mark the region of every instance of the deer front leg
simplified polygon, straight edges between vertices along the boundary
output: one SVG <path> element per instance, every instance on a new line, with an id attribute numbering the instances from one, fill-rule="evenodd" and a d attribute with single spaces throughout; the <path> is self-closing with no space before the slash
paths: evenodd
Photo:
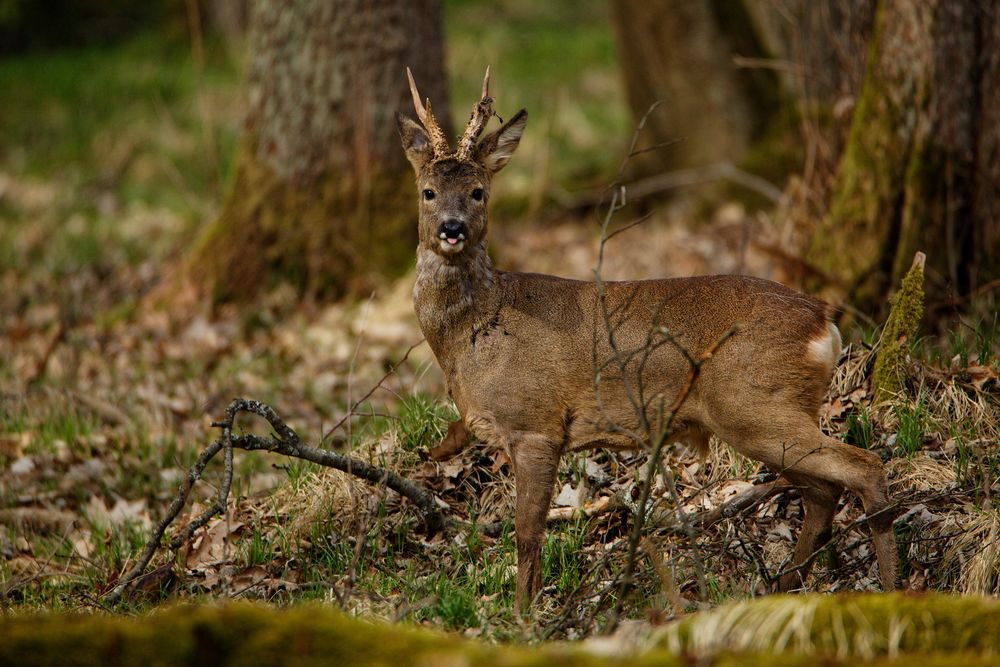
<path id="1" fill-rule="evenodd" d="M 535 597 L 541 588 L 541 552 L 546 529 L 546 520 L 557 472 L 560 453 L 558 445 L 547 440 L 538 438 L 529 438 L 517 443 L 512 447 L 516 493 L 515 518 L 515 534 L 518 557 L 516 599 L 518 611 L 523 614 L 528 612 Z"/>

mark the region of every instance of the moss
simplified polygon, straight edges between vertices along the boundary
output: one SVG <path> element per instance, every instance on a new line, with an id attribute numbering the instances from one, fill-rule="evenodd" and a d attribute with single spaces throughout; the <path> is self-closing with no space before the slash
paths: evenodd
<path id="1" fill-rule="evenodd" d="M 317 605 L 280 609 L 244 604 L 216 607 L 175 607 L 144 618 L 120 618 L 96 615 L 51 615 L 10 618 L 0 621 L 0 664 L 35 665 L 95 665 L 122 664 L 165 665 L 202 664 L 251 666 L 260 664 L 329 665 L 434 665 L 499 664 L 511 666 L 628 664 L 649 665 L 680 665 L 679 659 L 660 652 L 636 660 L 618 659 L 609 661 L 566 645 L 552 645 L 535 651 L 516 647 L 494 647 L 404 625 L 365 622 Z"/>
<path id="2" fill-rule="evenodd" d="M 625 655 L 610 659 L 586 653 L 576 646 L 552 645 L 532 650 L 516 647 L 492 647 L 410 627 L 364 622 L 318 606 L 277 609 L 241 604 L 222 607 L 176 607 L 145 618 L 126 619 L 102 616 L 62 615 L 10 618 L 0 623 L 0 664 L 39 665 L 144 664 L 159 665 L 206 663 L 223 665 L 286 664 L 416 665 L 431 664 L 577 665 L 600 664 L 665 665 L 683 664 L 676 655 L 657 650 L 638 657 Z M 817 654 L 826 656 L 823 664 L 885 664 L 910 664 L 918 652 L 922 664 L 959 665 L 997 664 L 997 659 L 987 654 L 1000 648 L 1000 608 L 995 601 L 941 596 L 896 596 L 774 597 L 731 605 L 686 619 L 672 627 L 686 654 L 704 654 L 707 648 L 693 639 L 708 626 L 715 642 L 716 665 L 813 665 Z M 749 627 L 755 643 L 733 642 L 735 631 Z"/>
<path id="3" fill-rule="evenodd" d="M 913 341 L 923 315 L 924 297 L 923 283 L 924 279 L 923 255 L 920 255 L 904 278 L 900 290 L 891 300 L 891 310 L 883 332 L 873 374 L 873 387 L 877 401 L 883 401 L 902 391 L 905 377 L 905 361 L 911 340 Z"/>
<path id="4" fill-rule="evenodd" d="M 640 655 L 599 656 L 571 644 L 549 644 L 541 647 L 491 646 L 410 626 L 367 622 L 318 605 L 282 608 L 243 604 L 198 607 L 178 606 L 137 618 L 74 614 L 7 617 L 0 620 L 0 664 L 35 665 L 160 665 L 211 664 L 221 665 L 294 664 L 394 665 L 504 665 L 509 667 L 541 665 L 682 665 L 703 657 L 715 665 L 806 666 L 823 665 L 907 665 L 975 665 L 1000 664 L 1000 603 L 987 599 L 938 595 L 775 596 L 733 604 L 692 616 L 669 627 L 659 647 Z"/>
<path id="5" fill-rule="evenodd" d="M 808 253 L 808 260 L 840 283 L 840 288 L 854 292 L 854 299 L 862 304 L 877 303 L 884 279 L 880 267 L 884 250 L 890 242 L 908 154 L 908 145 L 898 129 L 904 125 L 904 110 L 887 92 L 894 84 L 882 71 L 877 49 L 886 32 L 886 9 L 881 5 L 876 20 L 866 74 L 852 118 L 847 140 L 831 196 L 829 212 L 820 224 Z"/>

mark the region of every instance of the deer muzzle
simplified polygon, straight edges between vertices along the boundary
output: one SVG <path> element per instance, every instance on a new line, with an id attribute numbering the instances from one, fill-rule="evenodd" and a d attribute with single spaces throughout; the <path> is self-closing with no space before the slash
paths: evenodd
<path id="1" fill-rule="evenodd" d="M 459 252 L 462 248 L 469 235 L 469 228 L 465 222 L 455 218 L 449 218 L 442 223 L 439 227 L 437 233 L 441 250 L 446 253 L 450 253 Z"/>

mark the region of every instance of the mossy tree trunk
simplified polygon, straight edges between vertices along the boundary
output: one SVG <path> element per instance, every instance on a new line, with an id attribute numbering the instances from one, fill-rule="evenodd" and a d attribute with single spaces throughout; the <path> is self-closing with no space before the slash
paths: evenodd
<path id="1" fill-rule="evenodd" d="M 760 58 L 767 56 L 761 39 L 742 0 L 612 0 L 612 15 L 629 105 L 638 121 L 655 101 L 663 102 L 647 120 L 646 145 L 682 138 L 681 143 L 651 153 L 635 163 L 638 170 L 645 173 L 723 162 L 739 162 L 755 142 L 763 138 L 783 106 L 779 79 L 772 69 L 737 66 L 733 56 Z"/>
<path id="2" fill-rule="evenodd" d="M 884 306 L 887 290 L 902 279 L 916 250 L 926 251 L 928 300 L 937 301 L 964 296 L 996 276 L 1000 260 L 1000 9 L 996 4 L 974 0 L 882 0 L 878 5 L 864 81 L 852 117 L 849 133 L 832 188 L 829 210 L 814 236 L 807 258 L 836 280 L 840 294 L 869 312 Z"/>
<path id="3" fill-rule="evenodd" d="M 204 231 L 188 259 L 186 275 L 204 293 L 218 300 L 245 299 L 278 282 L 291 281 L 304 295 L 336 297 L 369 285 L 373 277 L 398 274 L 409 266 L 415 244 L 412 175 L 397 141 L 393 113 L 410 103 L 404 67 L 411 66 L 424 94 L 430 97 L 436 109 L 447 110 L 440 0 L 257 0 L 251 7 L 250 53 L 247 82 L 248 111 L 232 189 L 218 218 Z"/>
<path id="4" fill-rule="evenodd" d="M 767 50 L 776 58 L 772 64 L 780 76 L 783 88 L 794 102 L 800 129 L 797 137 L 802 147 L 801 179 L 803 187 L 796 181 L 789 192 L 793 197 L 795 218 L 815 219 L 824 212 L 829 187 L 845 143 L 850 120 L 850 110 L 863 81 L 867 53 L 873 29 L 876 0 L 784 0 L 780 2 L 747 2 L 747 8 L 752 16 Z"/>

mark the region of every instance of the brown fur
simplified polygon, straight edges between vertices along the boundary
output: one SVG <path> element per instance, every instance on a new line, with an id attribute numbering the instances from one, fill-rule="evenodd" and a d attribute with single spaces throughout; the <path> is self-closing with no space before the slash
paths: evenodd
<path id="1" fill-rule="evenodd" d="M 687 379 L 689 364 L 676 348 L 659 337 L 643 363 L 652 330 L 665 326 L 693 356 L 705 350 L 736 323 L 740 330 L 709 360 L 674 422 L 674 438 L 703 447 L 713 432 L 742 453 L 764 463 L 801 487 L 807 516 L 792 561 L 802 568 L 781 578 L 779 590 L 798 588 L 807 574 L 812 554 L 827 536 L 841 491 L 846 488 L 860 496 L 869 515 L 881 511 L 888 505 L 884 469 L 876 454 L 828 438 L 817 427 L 817 413 L 832 371 L 829 358 L 817 358 L 815 339 L 833 336 L 825 304 L 774 282 L 745 276 L 715 276 L 606 283 L 603 308 L 596 283 L 495 269 L 487 253 L 487 210 L 491 177 L 505 164 L 519 141 L 527 116 L 523 110 L 479 143 L 479 150 L 467 160 L 435 151 L 419 124 L 398 115 L 400 135 L 416 174 L 418 192 L 433 191 L 433 199 L 420 198 L 415 309 L 423 332 L 446 377 L 450 394 L 467 426 L 480 439 L 506 448 L 514 465 L 516 488 L 515 527 L 518 551 L 517 603 L 522 611 L 528 607 L 541 586 L 540 551 L 559 458 L 564 451 L 602 447 L 633 448 L 638 443 L 626 434 L 642 431 L 635 405 L 642 401 L 651 417 L 662 402 L 668 406 Z M 871 522 L 883 588 L 895 587 L 896 557 L 891 518 L 882 513 Z M 438 237 L 444 220 L 459 220 L 469 227 L 466 241 L 457 250 Z M 485 193 L 480 202 L 469 195 L 478 187 Z M 628 359 L 623 368 L 614 359 Z"/>

